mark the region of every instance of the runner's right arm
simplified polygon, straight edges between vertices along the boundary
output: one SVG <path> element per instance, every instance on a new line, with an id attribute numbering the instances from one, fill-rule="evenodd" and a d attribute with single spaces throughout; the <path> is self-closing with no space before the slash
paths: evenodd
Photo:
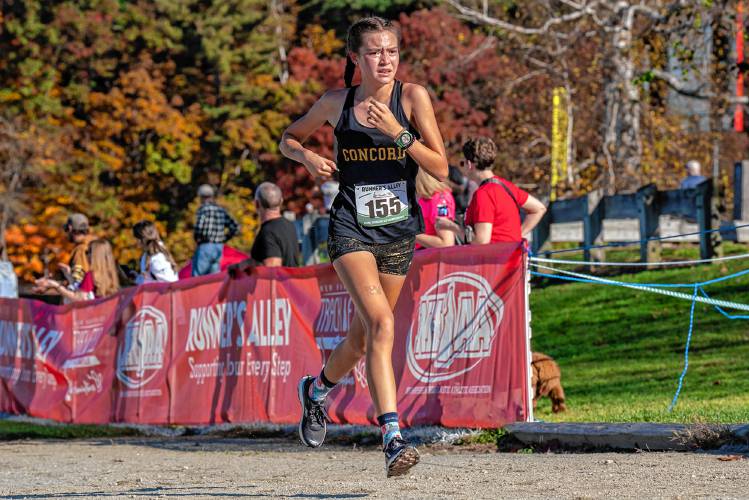
<path id="1" fill-rule="evenodd" d="M 304 147 L 303 143 L 317 130 L 327 122 L 333 124 L 341 112 L 342 104 L 348 89 L 330 91 L 320 97 L 308 112 L 289 126 L 285 131 L 280 142 L 279 148 L 282 154 L 291 159 L 303 164 L 314 178 L 329 178 L 337 169 L 335 162 L 320 155 Z"/>

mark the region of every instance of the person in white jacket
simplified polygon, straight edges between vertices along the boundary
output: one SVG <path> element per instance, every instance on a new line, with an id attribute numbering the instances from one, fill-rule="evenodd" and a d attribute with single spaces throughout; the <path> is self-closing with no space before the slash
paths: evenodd
<path id="1" fill-rule="evenodd" d="M 133 234 L 138 241 L 143 251 L 140 261 L 140 271 L 136 281 L 138 285 L 151 282 L 174 282 L 178 280 L 178 276 L 176 272 L 177 267 L 170 253 L 163 242 L 157 228 L 153 222 L 149 221 L 140 221 L 133 228 Z"/>

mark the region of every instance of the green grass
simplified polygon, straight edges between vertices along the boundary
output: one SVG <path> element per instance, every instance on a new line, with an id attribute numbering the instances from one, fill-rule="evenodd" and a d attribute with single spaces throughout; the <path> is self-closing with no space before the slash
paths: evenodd
<path id="1" fill-rule="evenodd" d="M 553 356 L 561 367 L 568 412 L 551 414 L 549 399 L 543 398 L 536 410 L 536 418 L 549 421 L 666 422 L 701 422 L 734 423 L 749 421 L 749 320 L 728 320 L 708 305 L 697 304 L 688 370 L 677 406 L 672 413 L 666 412 L 675 392 L 684 361 L 684 350 L 689 324 L 689 301 L 618 287 L 544 280 L 531 294 L 533 349 Z M 687 268 L 648 271 L 618 276 L 619 280 L 646 283 L 691 283 L 710 279 L 749 268 L 749 259 Z M 749 275 L 705 288 L 712 297 L 749 304 Z M 681 248 L 668 253 L 679 259 L 697 258 L 696 248 Z M 741 245 L 726 245 L 726 254 L 746 253 L 747 249 Z M 608 253 L 607 260 L 632 260 L 622 251 Z"/>
<path id="2" fill-rule="evenodd" d="M 54 424 L 46 425 L 8 420 L 0 420 L 0 441 L 24 439 L 74 439 L 137 436 L 141 433 L 136 429 L 125 427 L 118 427 L 103 425 L 78 425 Z"/>

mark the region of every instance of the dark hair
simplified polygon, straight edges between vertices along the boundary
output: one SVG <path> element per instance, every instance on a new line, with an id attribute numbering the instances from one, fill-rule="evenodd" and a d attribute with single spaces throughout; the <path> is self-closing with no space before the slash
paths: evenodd
<path id="1" fill-rule="evenodd" d="M 401 38 L 399 28 L 389 20 L 375 16 L 360 19 L 351 25 L 348 30 L 346 43 L 347 55 L 347 59 L 344 77 L 345 87 L 351 87 L 355 69 L 355 65 L 349 54 L 353 52 L 358 52 L 361 46 L 364 34 L 385 31 L 391 31 L 396 37 L 399 43 Z"/>
<path id="2" fill-rule="evenodd" d="M 480 137 L 467 141 L 463 146 L 463 154 L 466 159 L 475 163 L 478 170 L 484 170 L 492 168 L 497 154 L 497 147 L 492 139 L 485 137 Z"/>
<path id="3" fill-rule="evenodd" d="M 163 242 L 156 226 L 152 221 L 140 221 L 133 226 L 133 234 L 135 238 L 139 240 L 144 244 L 146 257 L 146 268 L 150 267 L 150 257 L 158 253 L 163 253 L 176 272 L 177 267 L 173 258 Z"/>

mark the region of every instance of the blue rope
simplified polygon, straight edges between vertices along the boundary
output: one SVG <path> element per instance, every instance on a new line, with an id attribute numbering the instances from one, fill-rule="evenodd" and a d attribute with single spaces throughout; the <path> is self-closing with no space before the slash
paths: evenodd
<path id="1" fill-rule="evenodd" d="M 606 283 L 587 279 L 568 276 L 542 273 L 535 271 L 531 271 L 531 275 L 541 277 L 552 278 L 569 281 L 578 282 L 589 284 L 620 286 L 622 286 L 615 283 Z M 627 285 L 638 287 L 646 287 L 653 288 L 651 287 L 674 288 L 690 288 L 694 286 L 694 283 L 684 284 L 664 284 L 642 283 L 626 282 Z"/>
<path id="2" fill-rule="evenodd" d="M 733 226 L 729 228 L 720 228 L 704 231 L 700 231 L 660 237 L 653 237 L 642 240 L 638 240 L 619 242 L 614 242 L 605 244 L 588 246 L 581 246 L 576 248 L 551 251 L 538 252 L 547 255 L 597 249 L 622 247 L 638 245 L 652 241 L 659 241 L 689 236 L 705 234 L 710 234 L 716 232 L 728 233 L 744 227 L 749 227 L 749 223 L 737 226 Z"/>
<path id="3" fill-rule="evenodd" d="M 749 274 L 749 269 L 741 271 L 729 275 L 717 278 L 703 282 L 697 284 L 697 285 L 704 286 L 720 282 L 739 277 L 744 275 Z"/>
<path id="4" fill-rule="evenodd" d="M 721 314 L 725 317 L 730 320 L 749 320 L 749 315 L 733 315 L 728 313 L 722 308 L 720 306 L 714 305 L 714 308 Z M 704 289 L 700 285 L 699 289 L 701 293 L 704 297 L 709 299 L 711 298 Z"/>
<path id="5" fill-rule="evenodd" d="M 693 331 L 694 319 L 694 312 L 699 285 L 695 285 L 693 295 L 690 311 L 690 318 L 689 329 L 685 348 L 684 359 L 684 367 L 679 379 L 677 389 L 672 401 L 667 411 L 672 412 L 676 404 L 682 388 L 684 378 L 687 372 L 689 359 L 688 357 L 690 344 Z"/>
<path id="6" fill-rule="evenodd" d="M 627 282 L 626 285 L 648 287 L 677 288 L 690 288 L 694 286 L 705 286 L 725 281 L 743 276 L 749 274 L 749 268 L 735 273 L 702 282 L 690 283 L 665 284 L 657 283 L 643 283 Z M 548 274 L 531 271 L 531 274 L 535 276 L 553 278 L 564 280 L 593 284 L 602 284 L 617 285 L 614 283 L 602 283 L 597 281 L 558 275 L 554 274 Z"/>
<path id="7" fill-rule="evenodd" d="M 683 386 L 683 382 L 687 372 L 689 363 L 689 350 L 694 329 L 694 317 L 697 295 L 699 291 L 705 298 L 710 299 L 710 295 L 702 288 L 707 285 L 717 283 L 749 274 L 749 269 L 725 276 L 698 283 L 688 284 L 654 284 L 628 283 L 626 284 L 635 286 L 662 287 L 693 287 L 693 294 L 690 309 L 688 333 L 684 353 L 684 366 L 679 378 L 677 388 L 671 403 L 667 410 L 670 414 L 676 405 Z M 614 283 L 607 283 L 576 277 L 553 274 L 547 274 L 534 271 L 530 271 L 531 275 L 568 281 L 602 285 L 621 286 L 620 284 Z M 733 315 L 728 313 L 718 305 L 712 306 L 721 314 L 729 320 L 749 320 L 749 315 Z"/>

